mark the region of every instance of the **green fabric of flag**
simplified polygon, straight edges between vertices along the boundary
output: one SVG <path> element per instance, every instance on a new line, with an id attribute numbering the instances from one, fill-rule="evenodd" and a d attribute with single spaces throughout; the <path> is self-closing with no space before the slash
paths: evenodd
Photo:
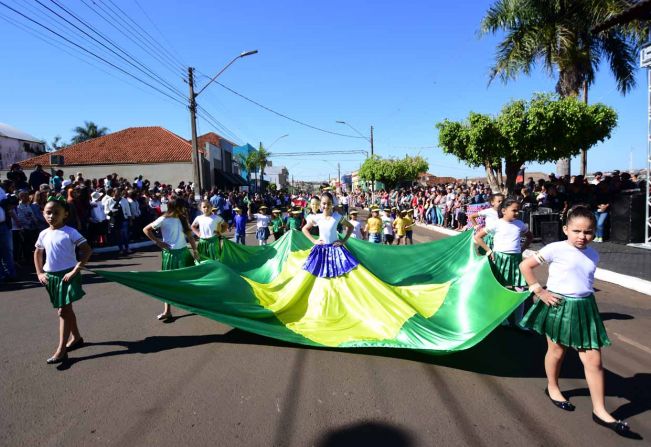
<path id="1" fill-rule="evenodd" d="M 292 230 L 270 245 L 255 247 L 239 245 L 224 239 L 220 262 L 207 261 L 195 266 L 166 272 L 122 272 L 96 271 L 100 275 L 173 305 L 243 330 L 293 343 L 341 348 L 382 347 L 418 349 L 438 353 L 452 352 L 468 348 L 479 342 L 508 316 L 529 294 L 504 289 L 494 278 L 487 258 L 475 254 L 471 231 L 440 241 L 407 246 L 388 246 L 352 239 L 346 245 L 361 264 L 347 274 L 334 278 L 319 278 L 301 268 L 313 244 L 300 232 Z"/>

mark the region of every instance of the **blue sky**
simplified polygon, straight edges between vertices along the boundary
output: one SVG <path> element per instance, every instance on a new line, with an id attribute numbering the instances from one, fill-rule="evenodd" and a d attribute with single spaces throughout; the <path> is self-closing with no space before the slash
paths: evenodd
<path id="1" fill-rule="evenodd" d="M 238 60 L 218 80 L 230 88 L 283 114 L 326 130 L 355 135 L 351 129 L 335 122 L 342 119 L 366 135 L 371 125 L 375 126 L 375 154 L 386 157 L 420 154 L 428 159 L 433 175 L 459 177 L 483 175 L 483 170 L 470 168 L 437 148 L 435 124 L 445 118 L 462 119 L 471 111 L 496 114 L 511 99 L 530 98 L 534 92 L 553 91 L 555 82 L 540 69 L 531 77 L 524 76 L 505 85 L 497 80 L 488 86 L 488 75 L 499 36 L 477 37 L 479 24 L 491 2 L 371 1 L 259 1 L 237 2 L 190 0 L 182 2 L 166 0 L 56 0 L 85 21 L 187 96 L 187 85 L 182 80 L 184 65 L 198 68 L 198 89 L 238 53 L 256 48 L 260 53 Z M 50 45 L 41 39 L 55 39 L 41 29 L 40 39 L 4 21 L 28 23 L 0 5 L 0 39 L 4 64 L 0 74 L 0 120 L 50 142 L 56 134 L 69 141 L 74 127 L 89 119 L 114 131 L 134 126 L 160 125 L 188 139 L 190 134 L 188 109 L 74 49 Z M 365 139 L 336 136 L 310 129 L 267 112 L 213 83 L 197 100 L 224 128 L 217 128 L 200 118 L 199 133 L 215 131 L 236 142 L 269 145 L 282 135 L 290 134 L 274 143 L 271 153 L 369 149 Z M 636 72 L 637 87 L 625 97 L 620 95 L 607 68 L 603 66 L 589 94 L 590 102 L 604 102 L 617 110 L 620 124 L 608 141 L 592 148 L 588 155 L 588 171 L 629 168 L 631 157 L 634 169 L 643 167 L 646 150 L 646 78 L 643 69 Z M 321 180 L 336 175 L 338 162 L 343 175 L 359 167 L 364 155 L 348 154 L 335 156 L 273 158 L 274 165 L 285 165 L 296 180 Z M 119 28 L 131 22 L 113 20 L 110 11 L 117 13 L 116 4 L 179 60 L 162 63 L 111 26 L 102 16 Z M 11 6 L 113 61 L 119 60 L 107 50 L 77 36 L 56 21 L 53 15 L 33 0 L 1 0 Z M 51 0 L 38 0 L 62 15 L 66 15 Z M 554 165 L 532 165 L 531 170 L 554 171 Z M 122 61 L 117 63 L 143 78 L 152 81 Z M 578 160 L 573 160 L 573 172 L 578 172 Z"/>

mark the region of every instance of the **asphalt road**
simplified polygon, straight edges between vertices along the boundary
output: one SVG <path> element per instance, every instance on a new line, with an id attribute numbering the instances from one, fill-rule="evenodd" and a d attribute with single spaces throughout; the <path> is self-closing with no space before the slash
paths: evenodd
<path id="1" fill-rule="evenodd" d="M 651 437 L 651 302 L 650 297 L 599 281 L 597 297 L 613 346 L 604 350 L 607 404 L 617 417 L 626 418 L 643 441 L 625 440 L 592 422 L 589 396 L 576 352 L 568 354 L 562 373 L 562 388 L 578 408 L 573 414 L 556 409 L 544 396 L 544 338 L 500 328 L 471 350 L 443 357 L 402 350 L 328 350 L 289 345 L 234 329 L 208 319 L 178 311 L 173 323 L 163 324 L 155 319 L 163 304 L 144 295 L 85 272 L 83 285 L 88 295 L 74 306 L 87 346 L 71 353 L 69 362 L 58 367 L 44 364 L 56 345 L 57 318 L 44 289 L 32 281 L 0 293 L 0 336 L 5 348 L 0 363 L 0 446 L 289 446 L 524 446 L 605 446 L 648 445 Z M 97 257 L 90 267 L 119 270 L 153 270 L 159 267 L 160 254 L 153 248 L 125 258 Z M 417 227 L 417 242 L 440 238 L 437 234 Z"/>

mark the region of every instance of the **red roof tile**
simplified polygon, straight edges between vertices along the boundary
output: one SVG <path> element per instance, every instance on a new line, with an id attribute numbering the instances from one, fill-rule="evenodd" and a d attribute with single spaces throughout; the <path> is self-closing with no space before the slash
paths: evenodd
<path id="1" fill-rule="evenodd" d="M 150 127 L 133 127 L 80 143 L 66 147 L 58 151 L 31 158 L 20 162 L 22 168 L 31 168 L 38 164 L 45 166 L 50 166 L 50 154 L 64 155 L 64 165 L 93 165 L 116 164 L 164 163 L 179 162 L 191 162 L 191 144 L 177 135 L 159 126 Z"/>
<path id="2" fill-rule="evenodd" d="M 213 132 L 209 132 L 198 137 L 197 139 L 199 148 L 202 148 L 206 142 L 212 143 L 211 144 L 216 146 L 220 146 L 220 140 L 226 141 L 233 146 L 237 146 L 236 144 L 217 134 Z M 192 140 L 187 140 L 190 142 Z"/>

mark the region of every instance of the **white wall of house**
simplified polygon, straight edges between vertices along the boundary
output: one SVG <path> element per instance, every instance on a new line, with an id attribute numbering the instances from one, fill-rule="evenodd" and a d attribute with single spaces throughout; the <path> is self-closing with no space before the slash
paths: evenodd
<path id="1" fill-rule="evenodd" d="M 44 143 L 29 141 L 25 141 L 13 138 L 2 136 L 0 136 L 0 170 L 8 170 L 13 163 L 17 163 L 45 152 L 45 147 Z"/>
<path id="2" fill-rule="evenodd" d="M 143 175 L 143 179 L 149 179 L 151 183 L 158 181 L 165 184 L 171 184 L 175 186 L 182 181 L 187 183 L 192 181 L 192 165 L 190 162 L 184 163 L 135 164 L 88 165 L 79 166 L 67 165 L 53 168 L 63 170 L 65 177 L 81 172 L 85 179 L 101 178 L 105 178 L 107 174 L 117 173 L 119 177 L 123 177 L 131 181 L 140 175 Z M 0 178 L 5 180 L 8 169 L 0 170 Z M 32 170 L 28 169 L 24 171 L 28 178 Z M 49 172 L 48 166 L 43 168 Z"/>

